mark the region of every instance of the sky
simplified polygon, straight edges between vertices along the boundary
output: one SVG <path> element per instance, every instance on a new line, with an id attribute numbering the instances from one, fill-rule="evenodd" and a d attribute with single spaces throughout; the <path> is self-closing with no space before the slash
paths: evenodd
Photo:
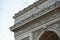
<path id="1" fill-rule="evenodd" d="M 14 34 L 11 30 L 10 32 L 10 28 L 8 28 L 14 25 L 14 19 L 11 17 L 13 17 L 15 13 L 17 13 L 27 7 L 28 7 L 28 5 L 34 4 L 32 3 L 37 1 L 35 0 L 0 0 L 0 40 L 16 40 L 14 38 Z"/>

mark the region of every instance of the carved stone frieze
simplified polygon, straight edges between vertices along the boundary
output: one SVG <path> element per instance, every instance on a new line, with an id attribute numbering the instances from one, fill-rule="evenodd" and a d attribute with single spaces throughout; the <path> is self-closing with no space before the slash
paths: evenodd
<path id="1" fill-rule="evenodd" d="M 30 22 L 25 25 L 23 25 L 23 28 L 19 30 L 19 31 L 15 33 L 16 36 L 23 33 L 27 31 L 32 30 L 32 29 L 42 25 L 46 23 L 59 17 L 60 17 L 60 9 L 59 8 L 57 9 L 52 11 L 40 17 L 39 17 L 36 19 Z"/>

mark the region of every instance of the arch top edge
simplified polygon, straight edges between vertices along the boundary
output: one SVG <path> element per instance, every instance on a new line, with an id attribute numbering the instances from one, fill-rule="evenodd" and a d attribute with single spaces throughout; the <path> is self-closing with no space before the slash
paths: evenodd
<path id="1" fill-rule="evenodd" d="M 37 40 L 40 40 L 40 39 L 44 33 L 52 32 L 50 34 L 51 34 L 53 33 L 56 34 L 56 35 L 58 38 L 60 40 L 60 37 L 56 30 L 53 30 L 53 29 L 50 30 L 50 29 L 49 30 L 45 30 L 41 32 L 40 35 L 38 37 Z M 46 35 L 46 34 L 45 34 Z M 47 37 L 47 36 L 46 37 Z"/>

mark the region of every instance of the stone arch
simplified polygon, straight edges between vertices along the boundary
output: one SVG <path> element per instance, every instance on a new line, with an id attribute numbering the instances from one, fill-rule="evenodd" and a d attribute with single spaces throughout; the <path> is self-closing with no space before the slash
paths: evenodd
<path id="1" fill-rule="evenodd" d="M 55 30 L 51 29 L 47 29 L 47 30 L 42 31 L 38 37 L 38 39 L 37 40 L 60 40 L 59 37 L 60 39 L 58 32 Z M 55 38 L 56 38 L 57 39 L 55 39 Z"/>

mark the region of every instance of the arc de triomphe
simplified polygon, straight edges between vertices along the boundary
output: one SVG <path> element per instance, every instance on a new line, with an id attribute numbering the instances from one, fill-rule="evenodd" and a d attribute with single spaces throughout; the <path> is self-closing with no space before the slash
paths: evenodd
<path id="1" fill-rule="evenodd" d="M 14 14 L 16 15 L 12 17 L 16 20 L 13 21 L 15 22 L 13 26 L 11 27 L 10 28 L 12 32 L 13 30 L 14 34 L 15 40 L 60 40 L 60 0 L 40 0 L 38 1 L 26 8 L 25 8 L 21 11 L 16 14 Z"/>

